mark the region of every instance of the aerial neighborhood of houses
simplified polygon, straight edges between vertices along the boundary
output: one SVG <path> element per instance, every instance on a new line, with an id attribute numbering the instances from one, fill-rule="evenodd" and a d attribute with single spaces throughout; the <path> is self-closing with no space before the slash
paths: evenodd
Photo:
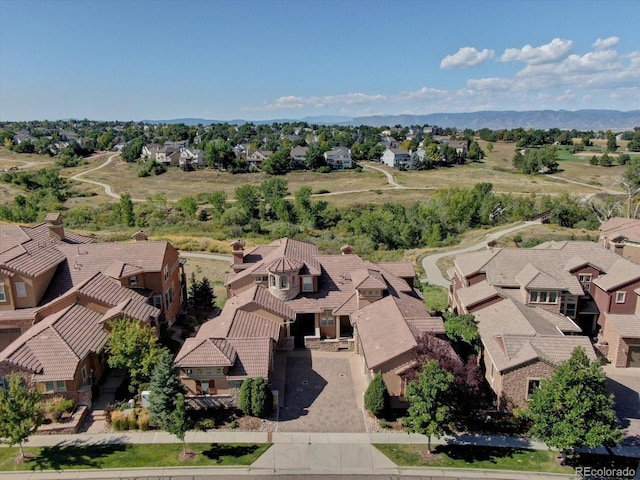
<path id="1" fill-rule="evenodd" d="M 269 244 L 248 248 L 241 239 L 230 244 L 232 259 L 225 283 L 227 300 L 220 314 L 202 324 L 195 336 L 185 339 L 174 360 L 189 397 L 214 398 L 236 405 L 241 382 L 248 377 L 270 379 L 274 372 L 273 353 L 279 350 L 308 349 L 357 355 L 368 378 L 380 372 L 395 405 L 405 405 L 406 372 L 415 365 L 417 344 L 423 334 L 446 339 L 443 319 L 428 310 L 416 285 L 416 274 L 411 262 L 372 262 L 361 258 L 350 244 L 343 247 L 340 255 L 323 255 L 315 244 L 283 237 Z M 599 244 L 582 241 L 547 242 L 531 249 L 494 248 L 458 255 L 450 272 L 450 308 L 461 314 L 474 314 L 483 346 L 479 361 L 500 410 L 525 405 L 531 392 L 580 346 L 591 359 L 606 358 L 617 368 L 640 367 L 640 264 L 640 220 L 612 219 L 602 225 Z M 185 260 L 170 243 L 151 241 L 142 230 L 128 242 L 99 243 L 92 237 L 66 232 L 61 214 L 52 213 L 38 226 L 0 225 L 0 382 L 15 371 L 31 378 L 45 396 L 65 396 L 91 407 L 93 399 L 91 386 L 100 382 L 106 370 L 105 350 L 111 321 L 125 316 L 152 326 L 172 326 L 185 307 Z M 344 167 L 349 152 L 336 148 L 327 156 Z"/>

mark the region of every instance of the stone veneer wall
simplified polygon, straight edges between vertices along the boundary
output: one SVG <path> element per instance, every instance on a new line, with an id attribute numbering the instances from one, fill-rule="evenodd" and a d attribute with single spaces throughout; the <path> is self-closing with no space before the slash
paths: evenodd
<path id="1" fill-rule="evenodd" d="M 337 339 L 321 340 L 319 337 L 309 336 L 305 338 L 305 347 L 311 350 L 315 350 L 329 352 L 351 352 L 355 350 L 355 340 L 350 338 L 346 339 Z"/>
<path id="2" fill-rule="evenodd" d="M 611 325 L 605 324 L 604 328 L 601 330 L 599 340 L 608 344 L 607 357 L 615 367 L 626 367 L 627 365 L 628 348 L 624 340 L 620 337 L 615 329 Z"/>
<path id="3" fill-rule="evenodd" d="M 529 379 L 545 379 L 552 375 L 556 368 L 546 362 L 538 361 L 502 374 L 502 395 L 501 404 L 503 401 L 507 404 L 501 407 L 509 409 L 515 407 L 525 407 L 529 404 L 526 398 Z"/>

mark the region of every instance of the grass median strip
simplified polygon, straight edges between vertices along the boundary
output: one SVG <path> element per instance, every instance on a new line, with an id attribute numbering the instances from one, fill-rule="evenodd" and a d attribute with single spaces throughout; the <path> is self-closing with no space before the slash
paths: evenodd
<path id="1" fill-rule="evenodd" d="M 478 446 L 456 445 L 443 445 L 433 448 L 432 453 L 428 454 L 424 445 L 384 444 L 378 444 L 374 446 L 399 466 L 459 468 L 469 468 L 562 473 L 573 474 L 573 468 L 559 465 L 556 460 L 557 452 L 542 450 L 534 450 L 515 448 L 505 448 Z"/>
<path id="2" fill-rule="evenodd" d="M 269 448 L 271 444 L 225 444 L 191 443 L 186 445 L 188 450 L 197 453 L 192 460 L 181 461 L 179 457 L 183 449 L 182 444 L 109 444 L 87 445 L 63 445 L 51 447 L 25 447 L 25 453 L 31 458 L 20 464 L 16 464 L 15 459 L 18 454 L 18 448 L 0 448 L 0 471 L 30 471 L 53 470 L 90 469 L 147 468 L 182 466 L 249 466 Z"/>

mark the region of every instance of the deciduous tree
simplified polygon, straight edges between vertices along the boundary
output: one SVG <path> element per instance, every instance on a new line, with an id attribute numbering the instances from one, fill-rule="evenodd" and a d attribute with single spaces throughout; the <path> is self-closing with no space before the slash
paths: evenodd
<path id="1" fill-rule="evenodd" d="M 406 397 L 410 405 L 404 427 L 410 432 L 419 433 L 428 436 L 427 450 L 431 452 L 431 437 L 439 438 L 451 431 L 451 409 L 448 403 L 447 392 L 454 380 L 453 375 L 443 370 L 435 360 L 431 360 L 424 364 L 422 372 L 418 376 L 417 380 L 408 383 Z"/>
<path id="2" fill-rule="evenodd" d="M 19 443 L 20 453 L 20 458 L 24 458 L 23 444 L 42 422 L 40 407 L 41 396 L 33 384 L 26 384 L 21 376 L 17 372 L 8 376 L 8 389 L 0 389 L 0 441 L 11 446 Z"/>
<path id="3" fill-rule="evenodd" d="M 542 440 L 550 446 L 560 449 L 564 458 L 568 449 L 583 447 L 594 448 L 601 445 L 613 446 L 623 438 L 615 416 L 613 395 L 607 393 L 605 376 L 599 361 L 590 361 L 582 348 L 576 348 L 569 359 L 559 365 L 553 375 L 548 380 L 543 380 L 540 386 L 530 397 L 528 416 L 534 422 L 530 434 Z"/>
<path id="4" fill-rule="evenodd" d="M 121 368 L 127 371 L 131 379 L 131 384 L 129 388 L 132 393 L 136 392 L 139 386 L 150 378 L 152 370 L 162 350 L 158 342 L 155 328 L 145 325 L 134 319 L 127 317 L 114 320 L 109 323 L 110 335 L 106 350 L 109 355 L 108 360 L 109 366 L 113 368 Z"/>

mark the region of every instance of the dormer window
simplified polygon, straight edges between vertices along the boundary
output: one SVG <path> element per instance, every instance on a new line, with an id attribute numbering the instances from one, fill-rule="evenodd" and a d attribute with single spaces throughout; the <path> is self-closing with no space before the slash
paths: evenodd
<path id="1" fill-rule="evenodd" d="M 129 285 L 134 286 L 138 285 L 138 278 L 137 276 L 133 276 L 129 278 Z"/>
<path id="2" fill-rule="evenodd" d="M 579 274 L 578 279 L 585 293 L 589 292 L 592 279 L 592 274 Z"/>
<path id="3" fill-rule="evenodd" d="M 620 303 L 625 303 L 626 299 L 626 291 L 619 291 L 617 292 L 616 293 L 616 303 L 622 304 Z"/>
<path id="4" fill-rule="evenodd" d="M 309 276 L 303 276 L 302 279 L 302 291 L 305 292 L 313 292 L 313 278 Z"/>
<path id="5" fill-rule="evenodd" d="M 530 291 L 530 303 L 556 304 L 558 297 L 558 293 L 555 291 Z"/>

